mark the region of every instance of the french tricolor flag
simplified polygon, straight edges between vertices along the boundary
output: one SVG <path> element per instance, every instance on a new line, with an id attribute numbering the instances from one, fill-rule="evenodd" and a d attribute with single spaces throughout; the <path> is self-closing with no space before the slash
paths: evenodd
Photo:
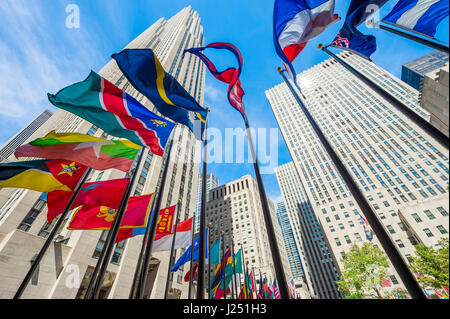
<path id="1" fill-rule="evenodd" d="M 339 20 L 338 16 L 334 14 L 335 0 L 275 0 L 273 20 L 274 44 L 277 53 L 283 61 L 286 69 L 295 82 L 295 70 L 291 63 L 303 49 L 309 40 L 319 35 L 331 24 Z"/>

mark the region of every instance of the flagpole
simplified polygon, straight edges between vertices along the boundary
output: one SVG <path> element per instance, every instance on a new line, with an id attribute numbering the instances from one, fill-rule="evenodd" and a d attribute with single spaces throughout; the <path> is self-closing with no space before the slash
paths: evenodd
<path id="1" fill-rule="evenodd" d="M 194 227 L 192 227 L 191 234 L 191 245 L 190 264 L 190 269 L 189 282 L 188 299 L 191 299 L 192 295 L 192 284 L 193 278 L 192 274 L 193 262 L 194 238 L 195 234 L 194 233 Z"/>
<path id="2" fill-rule="evenodd" d="M 109 264 L 111 256 L 120 227 L 124 215 L 127 207 L 129 198 L 137 177 L 137 173 L 141 166 L 146 147 L 141 147 L 139 157 L 135 168 L 129 181 L 123 197 L 120 204 L 112 225 L 108 233 L 100 256 L 90 282 L 89 287 L 93 281 L 94 283 L 92 293 L 89 297 L 90 290 L 87 290 L 85 298 L 98 299 L 104 275 Z"/>
<path id="3" fill-rule="evenodd" d="M 208 234 L 208 278 L 208 290 L 207 288 L 208 294 L 208 299 L 211 299 L 211 258 L 211 240 L 210 240 L 212 229 L 213 224 L 210 222 L 208 225 L 209 229 Z"/>
<path id="4" fill-rule="evenodd" d="M 373 90 L 380 95 L 406 116 L 417 125 L 423 129 L 427 133 L 437 141 L 448 150 L 449 148 L 449 137 L 448 137 L 429 122 L 416 113 L 392 95 L 387 92 L 382 88 L 354 68 L 327 49 L 329 47 L 319 44 L 318 48 L 327 54 L 338 62 L 359 79 L 367 85 Z"/>
<path id="5" fill-rule="evenodd" d="M 177 229 L 177 225 L 179 221 L 179 219 L 181 200 L 180 201 L 179 199 L 177 207 L 177 211 L 175 223 L 174 232 L 172 239 L 170 254 L 168 269 L 166 283 L 165 288 L 164 299 L 167 299 L 168 297 L 169 284 L 171 272 L 172 263 L 174 256 L 174 248 L 176 239 Z"/>
<path id="6" fill-rule="evenodd" d="M 221 244 L 222 246 L 222 282 L 224 299 L 226 299 L 226 294 L 225 279 L 226 273 L 225 269 L 226 265 L 225 260 L 225 254 L 224 237 L 224 233 L 222 230 L 221 234 L 222 240 Z"/>
<path id="7" fill-rule="evenodd" d="M 145 252 L 145 245 L 143 244 L 142 243 L 140 252 L 136 266 L 135 273 L 133 278 L 132 287 L 130 291 L 129 299 L 134 299 L 136 292 L 137 284 L 142 265 L 142 262 L 143 256 Z M 158 196 L 159 192 L 159 185 L 157 185 L 155 189 L 154 194 L 152 198 L 152 202 L 150 208 L 150 218 L 147 223 L 147 228 L 151 221 L 151 220 L 154 216 L 155 202 L 157 202 L 153 199 Z M 147 231 L 144 236 L 143 243 L 148 241 L 147 240 L 148 236 Z"/>
<path id="8" fill-rule="evenodd" d="M 203 157 L 202 180 L 202 191 L 201 212 L 199 217 L 200 219 L 199 241 L 198 262 L 198 270 L 197 293 L 197 299 L 204 299 L 204 275 L 205 269 L 204 265 L 205 259 L 205 237 L 206 215 L 206 190 L 207 168 L 207 135 L 209 112 L 209 108 L 205 108 L 208 112 L 206 117 L 205 128 L 203 135 Z"/>
<path id="9" fill-rule="evenodd" d="M 242 246 L 241 244 L 241 249 L 242 259 L 244 274 L 244 285 L 243 285 L 245 288 L 243 295 L 244 297 L 245 295 L 245 299 L 248 299 L 247 291 L 248 289 L 247 274 L 245 258 L 244 251 Z"/>
<path id="10" fill-rule="evenodd" d="M 237 288 L 236 279 L 235 262 L 234 245 L 234 243 L 233 239 L 231 240 L 232 256 L 233 274 L 232 289 L 234 284 L 233 294 L 235 299 L 237 299 Z"/>
<path id="11" fill-rule="evenodd" d="M 263 281 L 261 271 L 261 269 L 259 269 L 260 281 L 260 291 L 263 291 L 264 293 L 263 287 L 263 283 L 262 283 Z M 265 299 L 264 296 L 264 294 L 262 295 L 263 299 Z"/>
<path id="12" fill-rule="evenodd" d="M 356 201 L 362 212 L 366 217 L 390 260 L 408 290 L 414 298 L 421 299 L 425 298 L 423 292 L 400 253 L 391 240 L 384 227 L 352 177 L 334 150 L 300 98 L 286 77 L 282 68 L 277 69 L 308 120 L 335 166 L 338 170 Z"/>
<path id="13" fill-rule="evenodd" d="M 171 133 L 169 144 L 170 145 L 166 145 L 166 150 L 165 152 L 167 155 L 165 162 L 163 164 L 163 170 L 161 178 L 159 182 L 159 191 L 156 199 L 155 200 L 155 208 L 152 213 L 152 217 L 150 221 L 147 225 L 141 248 L 143 252 L 141 261 L 140 262 L 139 277 L 134 279 L 137 281 L 136 288 L 136 293 L 134 298 L 139 299 L 143 299 L 145 285 L 151 253 L 153 243 L 155 235 L 158 218 L 159 213 L 161 208 L 162 197 L 164 193 L 165 185 L 165 181 L 167 176 L 169 164 L 173 143 L 175 133 L 176 129 L 179 125 L 177 124 Z M 139 267 L 139 261 L 138 264 Z"/>
<path id="14" fill-rule="evenodd" d="M 80 180 L 75 188 L 72 196 L 65 209 L 62 213 L 59 218 L 45 242 L 40 251 L 32 263 L 30 268 L 19 287 L 14 296 L 13 299 L 20 299 L 29 282 L 53 240 L 57 232 L 62 225 L 70 210 L 76 198 L 80 192 L 92 169 L 93 168 L 88 168 Z"/>
<path id="15" fill-rule="evenodd" d="M 277 241 L 272 221 L 267 197 L 266 195 L 258 161 L 255 147 L 252 136 L 250 131 L 250 127 L 247 115 L 244 108 L 244 120 L 250 148 L 253 160 L 255 174 L 257 181 L 260 200 L 261 202 L 263 215 L 265 222 L 269 244 L 277 278 L 279 278 L 280 289 L 280 296 L 284 299 L 289 299 L 289 293 L 279 250 L 278 251 Z"/>
<path id="16" fill-rule="evenodd" d="M 386 25 L 372 22 L 374 21 L 369 21 L 369 25 L 373 26 L 380 29 L 384 30 L 402 37 L 416 42 L 432 48 L 443 52 L 449 53 L 449 48 L 448 44 L 447 46 L 438 42 L 432 41 L 426 38 L 423 38 L 413 34 L 409 34 L 405 32 L 389 27 Z"/>

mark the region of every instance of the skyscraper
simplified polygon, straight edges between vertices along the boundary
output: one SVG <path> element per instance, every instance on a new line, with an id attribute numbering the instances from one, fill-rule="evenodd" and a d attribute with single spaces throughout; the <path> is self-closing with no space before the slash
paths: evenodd
<path id="1" fill-rule="evenodd" d="M 4 160 L 12 155 L 16 149 L 18 147 L 24 143 L 34 133 L 51 117 L 53 113 L 49 110 L 45 110 L 28 125 L 20 131 L 4 144 L 4 145 L 0 150 L 0 162 Z"/>
<path id="2" fill-rule="evenodd" d="M 307 196 L 302 183 L 293 163 L 290 162 L 275 168 L 276 175 L 284 201 L 287 213 L 293 230 L 293 234 L 296 240 L 297 248 L 301 255 L 304 272 L 303 284 L 311 297 L 323 299 L 337 299 L 342 297 L 337 289 L 336 281 L 339 279 L 339 274 L 336 264 L 335 256 L 330 248 L 326 235 L 320 222 Z"/>
<path id="3" fill-rule="evenodd" d="M 200 229 L 200 219 L 202 199 L 202 175 L 200 172 L 198 175 L 197 203 L 197 206 L 195 216 L 195 224 L 194 233 L 198 233 Z M 206 202 L 208 202 L 209 198 L 209 193 L 211 189 L 216 188 L 219 184 L 218 180 L 216 176 L 212 174 L 207 174 L 206 185 Z"/>
<path id="4" fill-rule="evenodd" d="M 401 79 L 420 92 L 421 88 L 421 82 L 425 74 L 438 69 L 444 66 L 449 60 L 449 54 L 444 52 L 435 50 L 403 65 L 402 64 L 402 68 Z"/>
<path id="5" fill-rule="evenodd" d="M 38 251 L 54 225 L 46 223 L 46 196 L 33 191 L 18 189 L 1 189 L 0 195 L 0 298 L 11 298 L 28 270 L 32 258 Z M 65 226 L 59 232 L 57 241 L 42 260 L 39 273 L 38 285 L 29 284 L 23 295 L 24 298 L 82 298 L 106 238 L 106 231 L 67 231 Z M 199 59 L 191 55 L 182 60 L 183 50 L 190 47 L 204 45 L 203 30 L 198 13 L 188 6 L 168 20 L 161 18 L 130 43 L 126 48 L 151 48 L 155 52 L 166 71 L 172 74 L 199 103 L 203 104 L 204 92 L 205 68 Z M 189 129 L 178 126 L 174 135 L 174 142 L 166 181 L 167 185 L 162 200 L 163 207 L 179 204 L 181 213 L 180 219 L 184 220 L 192 216 L 196 209 L 198 169 L 200 146 Z M 128 298 L 143 237 L 139 236 L 119 243 L 116 247 L 111 262 L 108 267 L 100 294 L 100 298 Z M 86 121 L 59 109 L 32 138 L 37 138 L 52 130 L 59 132 L 78 132 L 108 138 L 112 137 Z M 145 297 L 163 298 L 168 265 L 169 252 L 153 253 L 150 264 L 148 284 L 145 291 Z M 145 152 L 143 166 L 138 173 L 139 177 L 133 195 L 153 193 L 161 176 L 161 165 L 163 158 Z M 154 112 L 156 111 L 151 102 L 133 88 L 120 71 L 115 61 L 111 60 L 98 73 L 102 76 L 124 90 Z M 171 295 L 187 298 L 187 286 L 183 281 L 184 274 L 180 271 L 173 279 Z M 124 177 L 123 173 L 116 170 L 94 171 L 90 177 L 91 181 L 105 180 Z M 70 269 L 77 272 L 80 278 L 72 284 L 66 284 L 72 279 Z M 58 252 L 55 256 L 52 251 Z"/>
<path id="6" fill-rule="evenodd" d="M 448 151 L 413 122 L 365 85 L 333 59 L 328 59 L 301 73 L 297 79 L 305 97 L 304 102 L 329 141 L 366 197 L 400 251 L 405 257 L 414 253 L 414 244 L 409 240 L 406 227 L 398 215 L 398 211 L 413 203 L 419 203 L 429 198 L 449 197 L 446 190 L 448 183 Z M 342 259 L 352 244 L 370 240 L 380 247 L 379 241 L 372 234 L 352 196 L 284 82 L 267 91 L 266 94 L 276 118 L 307 196 L 329 242 L 330 248 L 336 257 L 338 268 L 342 267 Z M 373 63 L 348 52 L 343 52 L 338 55 L 348 63 L 362 72 L 419 113 L 417 92 L 411 90 L 392 75 Z M 400 284 L 395 270 L 391 267 L 391 280 L 394 285 Z M 441 226 L 448 230 L 448 220 Z M 426 232 L 423 227 L 418 232 Z"/>
<path id="7" fill-rule="evenodd" d="M 225 251 L 233 244 L 235 254 L 242 247 L 245 256 L 243 260 L 247 265 L 247 271 L 254 269 L 257 282 L 259 282 L 259 273 L 266 276 L 267 280 L 271 280 L 275 279 L 275 272 L 267 235 L 266 227 L 262 213 L 262 206 L 259 197 L 257 182 L 249 174 L 241 178 L 218 187 L 210 191 L 210 199 L 207 205 L 207 223 L 212 224 L 210 232 L 210 244 L 213 245 L 223 233 Z M 274 204 L 269 200 L 269 207 L 277 241 L 278 247 L 282 260 L 283 268 L 287 278 L 291 278 L 289 264 L 284 244 L 280 227 L 276 222 L 276 212 Z"/>

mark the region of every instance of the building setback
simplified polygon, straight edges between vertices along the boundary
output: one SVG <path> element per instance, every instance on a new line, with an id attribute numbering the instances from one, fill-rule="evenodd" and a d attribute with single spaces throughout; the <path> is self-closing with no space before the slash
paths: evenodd
<path id="1" fill-rule="evenodd" d="M 197 203 L 197 205 L 195 217 L 195 227 L 194 232 L 198 233 L 200 229 L 200 219 L 202 199 L 201 197 L 202 195 L 202 175 L 200 172 L 198 175 Z M 207 174 L 206 185 L 206 202 L 208 202 L 209 198 L 209 191 L 214 188 L 216 188 L 219 184 L 217 177 L 212 174 Z"/>
<path id="2" fill-rule="evenodd" d="M 243 261 L 247 264 L 247 271 L 254 270 L 256 281 L 259 286 L 260 273 L 269 280 L 274 280 L 276 277 L 272 257 L 268 240 L 266 227 L 262 213 L 262 206 L 259 198 L 258 187 L 256 182 L 249 174 L 239 179 L 210 190 L 210 199 L 207 205 L 207 222 L 210 228 L 210 245 L 212 246 L 219 238 L 223 232 L 223 240 L 225 251 L 233 244 L 234 252 L 237 253 L 239 249 L 243 249 L 244 257 Z M 269 207 L 278 247 L 282 260 L 283 267 L 287 281 L 292 277 L 286 251 L 283 242 L 281 229 L 276 221 L 276 212 L 274 204 L 269 199 Z M 215 264 L 211 269 L 212 273 L 215 268 Z"/>
<path id="3" fill-rule="evenodd" d="M 11 298 L 14 294 L 30 266 L 30 261 L 42 246 L 53 226 L 46 223 L 46 196 L 30 190 L 5 188 L 0 190 L 0 298 Z M 22 298 L 61 298 L 66 299 L 83 298 L 91 275 L 106 237 L 106 232 L 98 231 L 70 231 L 66 229 L 68 219 L 64 227 L 58 231 L 57 243 L 52 244 L 41 263 L 37 285 L 30 283 L 24 293 Z M 205 68 L 199 59 L 192 55 L 182 58 L 183 51 L 190 47 L 204 45 L 203 30 L 199 15 L 190 6 L 185 8 L 168 20 L 161 18 L 130 43 L 126 48 L 152 48 L 166 71 L 172 74 L 202 106 L 204 96 Z M 198 166 L 200 154 L 200 144 L 189 130 L 177 125 L 165 188 L 162 200 L 162 207 L 172 206 L 179 202 L 182 220 L 192 217 L 196 209 L 197 201 Z M 128 298 L 143 237 L 138 236 L 122 242 L 117 245 L 107 271 L 100 295 L 101 298 Z M 41 137 L 53 129 L 59 132 L 77 132 L 108 138 L 113 138 L 86 121 L 59 109 L 31 138 Z M 149 270 L 149 281 L 144 293 L 146 298 L 163 298 L 168 266 L 169 252 L 159 252 L 153 254 Z M 153 193 L 161 175 L 162 158 L 145 152 L 144 156 L 145 162 L 138 173 L 139 177 L 133 195 Z M 122 74 L 115 61 L 111 60 L 98 73 L 135 98 L 151 110 L 157 112 L 151 102 L 133 88 Z M 173 278 L 172 298 L 187 298 L 187 284 L 183 282 L 184 273 L 181 269 Z M 94 181 L 124 178 L 124 173 L 113 169 L 105 171 L 94 171 L 89 180 Z M 79 275 L 79 282 L 73 280 L 73 271 Z M 55 266 L 61 264 L 64 268 Z"/>
<path id="4" fill-rule="evenodd" d="M 275 168 L 276 175 L 292 227 L 298 250 L 301 252 L 301 257 L 303 262 L 304 276 L 301 281 L 302 290 L 307 292 L 307 296 L 323 299 L 337 299 L 342 297 L 337 288 L 336 281 L 339 280 L 339 274 L 336 266 L 335 257 L 329 247 L 329 245 L 321 225 L 307 197 L 301 181 L 293 163 L 290 162 Z"/>
<path id="5" fill-rule="evenodd" d="M 373 91 L 333 59 L 328 59 L 297 75 L 297 80 L 305 97 L 305 104 L 378 216 L 403 256 L 413 255 L 414 245 L 408 238 L 407 230 L 397 212 L 407 206 L 442 196 L 448 198 L 448 151 L 419 127 Z M 359 207 L 308 123 L 287 86 L 283 83 L 265 91 L 311 205 L 324 232 L 339 269 L 343 266 L 342 259 L 352 244 L 369 240 L 381 247 L 376 237 L 372 236 L 370 227 L 365 224 Z M 342 52 L 338 56 L 363 73 L 424 117 L 426 113 L 422 111 L 418 102 L 418 94 L 392 75 L 373 63 L 349 52 Z M 400 286 L 398 274 L 390 267 L 392 287 Z M 448 231 L 448 218 L 440 225 Z M 416 229 L 420 233 L 424 233 L 424 229 Z"/>

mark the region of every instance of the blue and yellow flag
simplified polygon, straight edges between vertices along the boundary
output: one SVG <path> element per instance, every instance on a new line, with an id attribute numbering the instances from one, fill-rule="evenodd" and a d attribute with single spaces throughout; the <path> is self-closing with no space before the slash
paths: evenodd
<path id="1" fill-rule="evenodd" d="M 119 53 L 112 55 L 122 72 L 131 84 L 135 88 L 152 102 L 160 113 L 174 121 L 187 126 L 194 134 L 196 138 L 200 139 L 206 124 L 207 110 L 199 105 L 197 101 L 190 95 L 178 81 L 164 70 L 155 53 L 150 49 L 126 49 Z"/>

